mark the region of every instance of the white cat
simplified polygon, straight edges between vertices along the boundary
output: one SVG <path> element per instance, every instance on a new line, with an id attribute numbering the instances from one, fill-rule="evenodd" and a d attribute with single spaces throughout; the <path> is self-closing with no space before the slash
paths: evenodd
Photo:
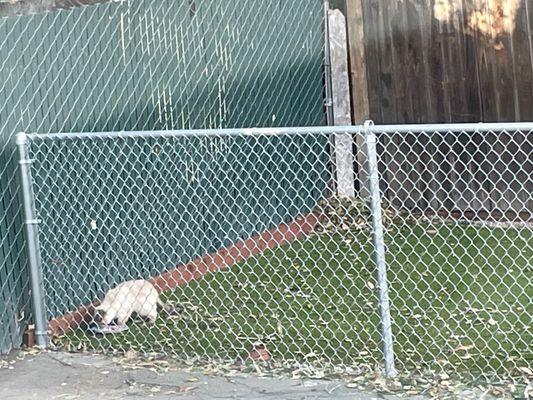
<path id="1" fill-rule="evenodd" d="M 162 302 L 156 289 L 153 284 L 145 280 L 130 280 L 122 283 L 107 292 L 104 299 L 100 305 L 95 308 L 94 321 L 101 325 L 108 325 L 115 321 L 119 325 L 124 325 L 131 318 L 134 313 L 139 317 L 143 318 L 147 318 L 150 323 L 154 323 L 158 315 L 158 307 L 166 311 L 171 314 L 183 312 L 183 309 L 177 309 L 171 305 L 166 304 Z"/>

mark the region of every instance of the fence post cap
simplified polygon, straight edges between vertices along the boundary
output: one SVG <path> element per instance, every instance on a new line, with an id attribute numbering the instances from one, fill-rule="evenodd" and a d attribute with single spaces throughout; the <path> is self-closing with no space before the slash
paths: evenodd
<path id="1" fill-rule="evenodd" d="M 23 132 L 20 132 L 16 134 L 16 144 L 18 145 L 22 145 L 26 143 L 27 141 L 27 134 Z"/>

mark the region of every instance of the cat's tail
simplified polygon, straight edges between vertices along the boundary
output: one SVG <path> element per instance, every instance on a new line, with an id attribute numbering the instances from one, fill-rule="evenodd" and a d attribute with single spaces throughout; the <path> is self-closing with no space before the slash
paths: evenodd
<path id="1" fill-rule="evenodd" d="M 170 315 L 178 315 L 182 314 L 185 310 L 183 306 L 179 304 L 175 305 L 167 303 L 165 303 L 159 299 L 158 300 L 157 304 L 159 308 L 163 310 Z"/>

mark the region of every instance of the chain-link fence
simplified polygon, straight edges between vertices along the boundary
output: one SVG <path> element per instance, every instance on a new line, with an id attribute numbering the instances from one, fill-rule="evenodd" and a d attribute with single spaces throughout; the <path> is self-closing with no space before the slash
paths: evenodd
<path id="1" fill-rule="evenodd" d="M 8 2 L 0 1 L 0 164 L 0 354 L 21 345 L 23 329 L 32 321 L 28 308 L 29 287 L 25 256 L 14 138 L 15 132 L 83 132 L 267 126 L 294 126 L 321 125 L 324 121 L 323 89 L 324 41 L 323 5 L 321 0 L 298 0 L 288 1 L 268 0 L 107 1 L 103 0 L 13 0 Z"/>
<path id="2" fill-rule="evenodd" d="M 41 247 L 32 261 L 43 276 L 34 280 L 35 292 L 41 292 L 42 320 L 54 344 L 69 349 L 153 353 L 228 363 L 266 359 L 274 365 L 322 368 L 375 367 L 384 362 L 391 375 L 395 367 L 404 372 L 444 371 L 470 377 L 483 375 L 516 376 L 531 367 L 532 221 L 533 168 L 532 164 L 533 124 L 488 124 L 379 127 L 335 127 L 38 135 L 21 136 L 22 166 L 28 185 L 27 200 L 28 232 Z M 352 153 L 353 197 L 337 197 L 338 177 L 346 177 L 347 164 L 336 161 L 334 142 L 350 136 L 356 150 Z M 133 310 L 145 318 L 129 318 L 126 331 L 104 335 L 91 332 L 94 323 L 124 322 Z M 162 307 L 153 323 L 156 298 L 146 281 L 161 293 Z M 145 280 L 114 291 L 109 290 L 133 279 Z M 119 305 L 128 304 L 124 315 Z"/>
<path id="3" fill-rule="evenodd" d="M 24 331 L 28 328 L 28 324 L 31 319 L 31 311 L 29 299 L 29 280 L 22 230 L 18 214 L 6 213 L 0 216 L 0 230 L 4 233 L 0 239 L 0 354 L 6 353 L 21 343 Z M 17 193 L 10 193 L 13 197 L 17 198 Z"/>
<path id="4" fill-rule="evenodd" d="M 531 306 L 533 267 L 533 143 L 532 124 L 516 127 L 512 124 L 474 125 L 467 129 L 456 126 L 444 126 L 376 128 L 380 143 L 377 151 L 380 165 L 381 187 L 384 198 L 410 222 L 406 224 L 391 224 L 386 233 L 388 277 L 390 281 L 391 311 L 398 364 L 402 369 L 459 371 L 469 375 L 521 375 L 521 367 L 531 368 L 532 356 Z"/>

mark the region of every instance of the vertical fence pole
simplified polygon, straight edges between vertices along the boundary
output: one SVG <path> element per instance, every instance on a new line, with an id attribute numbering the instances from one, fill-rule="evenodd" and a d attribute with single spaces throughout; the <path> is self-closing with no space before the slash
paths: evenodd
<path id="1" fill-rule="evenodd" d="M 393 339 L 387 276 L 386 269 L 384 234 L 379 183 L 379 175 L 377 157 L 377 139 L 375 134 L 372 129 L 373 121 L 366 121 L 364 124 L 364 133 L 367 162 L 368 183 L 369 183 L 370 206 L 372 217 L 372 236 L 375 253 L 375 258 L 377 270 L 377 278 L 379 290 L 379 294 L 383 348 L 385 363 L 385 372 L 387 377 L 393 377 L 397 375 L 394 363 Z"/>
<path id="2" fill-rule="evenodd" d="M 44 293 L 38 237 L 38 221 L 36 215 L 34 193 L 33 193 L 31 173 L 31 160 L 29 156 L 27 144 L 27 137 L 25 133 L 19 133 L 16 137 L 16 143 L 19 155 L 19 164 L 21 183 L 22 198 L 24 213 L 24 222 L 30 274 L 31 294 L 33 309 L 33 316 L 35 324 L 35 337 L 37 346 L 46 348 L 48 344 L 47 324 L 45 310 Z"/>
<path id="3" fill-rule="evenodd" d="M 333 104 L 332 93 L 332 79 L 330 45 L 329 22 L 328 14 L 330 7 L 329 0 L 323 0 L 323 13 L 324 35 L 324 71 L 324 93 L 325 121 L 327 126 L 333 126 L 334 124 Z M 330 156 L 330 160 L 328 168 L 331 175 L 328 184 L 328 186 L 334 194 L 337 190 L 335 156 L 335 144 L 334 135 L 328 135 L 328 151 Z"/>
<path id="4" fill-rule="evenodd" d="M 324 10 L 324 68 L 325 90 L 325 97 L 324 102 L 326 113 L 326 124 L 331 127 L 334 123 L 333 107 L 332 90 L 331 63 L 330 44 L 329 21 L 329 16 L 328 16 L 330 7 L 329 0 L 324 0 L 323 4 Z"/>

